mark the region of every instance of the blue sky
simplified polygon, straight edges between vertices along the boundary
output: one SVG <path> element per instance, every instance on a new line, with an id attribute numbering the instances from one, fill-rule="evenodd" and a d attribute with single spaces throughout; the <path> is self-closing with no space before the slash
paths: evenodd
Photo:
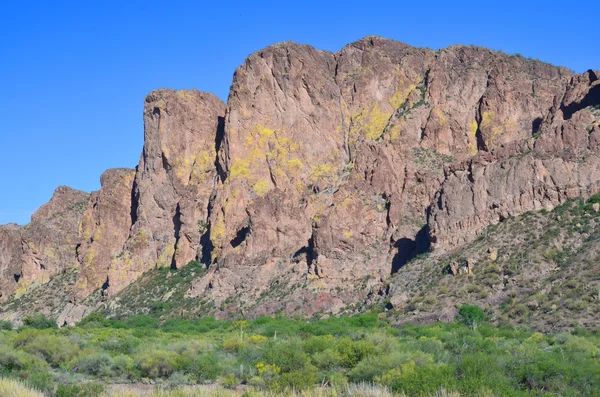
<path id="1" fill-rule="evenodd" d="M 0 129 L 0 224 L 9 222 L 28 223 L 31 213 L 49 199 L 57 186 L 64 185 L 87 191 L 98 190 L 100 173 L 111 167 L 134 167 L 138 162 L 143 142 L 142 110 L 144 97 L 154 88 L 193 88 L 214 93 L 226 101 L 234 70 L 249 54 L 275 42 L 291 40 L 331 51 L 367 35 L 378 35 L 415 45 L 436 49 L 455 44 L 473 44 L 523 55 L 570 68 L 577 72 L 600 68 L 600 42 L 597 38 L 597 22 L 590 8 L 549 1 L 462 2 L 412 1 L 303 1 L 299 2 L 237 1 L 47 1 L 23 1 L 4 2 L 0 18 Z"/>

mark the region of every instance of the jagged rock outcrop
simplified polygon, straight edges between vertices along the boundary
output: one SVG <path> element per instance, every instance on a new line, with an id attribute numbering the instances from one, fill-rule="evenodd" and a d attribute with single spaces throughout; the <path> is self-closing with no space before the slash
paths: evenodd
<path id="1" fill-rule="evenodd" d="M 207 230 L 209 201 L 218 175 L 216 165 L 216 153 L 218 142 L 221 137 L 225 104 L 214 95 L 192 90 L 173 91 L 169 90 L 159 90 L 151 93 L 146 99 L 144 109 L 145 134 L 143 151 L 134 181 L 132 206 L 128 214 L 132 223 L 131 232 L 119 257 L 114 259 L 112 266 L 118 279 L 117 291 L 134 280 L 145 271 L 155 266 L 182 266 L 202 255 L 201 237 Z"/>
<path id="2" fill-rule="evenodd" d="M 83 313 L 77 301 L 102 288 L 102 299 L 115 294 L 153 266 L 180 267 L 197 258 L 209 266 L 208 274 L 194 281 L 186 296 L 212 305 L 212 311 L 222 316 L 232 313 L 248 314 L 337 312 L 347 305 L 376 299 L 384 280 L 427 246 L 430 232 L 439 248 L 450 248 L 469 240 L 484 226 L 521 211 L 554 205 L 573 195 L 592 193 L 597 186 L 593 154 L 598 127 L 589 106 L 596 103 L 595 73 L 575 77 L 566 69 L 477 47 L 455 46 L 435 52 L 376 37 L 368 37 L 332 53 L 293 43 L 280 43 L 251 55 L 235 73 L 227 105 L 211 94 L 194 91 L 157 90 L 147 96 L 144 107 L 144 148 L 137 170 L 110 170 L 102 176 L 102 189 L 92 194 L 76 217 L 77 233 L 64 248 L 77 261 L 76 298 L 68 312 Z M 2 244 L 14 248 L 20 232 L 4 226 Z M 7 275 L 16 269 L 12 254 L 0 255 L 0 270 Z M 11 296 L 15 288 L 6 276 L 1 285 Z"/>
<path id="3" fill-rule="evenodd" d="M 132 220 L 131 215 L 133 182 L 135 177 L 135 170 L 122 168 L 120 169 L 111 169 L 103 173 L 101 177 L 101 189 L 91 195 L 88 207 L 83 216 L 80 226 L 80 234 L 81 242 L 78 246 L 76 254 L 81 267 L 76 286 L 78 298 L 84 298 L 100 287 L 107 293 L 111 290 L 119 290 L 132 281 L 121 277 L 123 271 L 113 262 L 123 256 L 124 245 L 129 235 Z"/>
<path id="4" fill-rule="evenodd" d="M 0 244 L 2 248 L 0 256 L 0 269 L 2 273 L 1 300 L 5 300 L 13 294 L 19 296 L 26 292 L 28 288 L 46 283 L 52 277 L 66 269 L 75 267 L 77 263 L 74 253 L 78 240 L 78 229 L 82 214 L 87 206 L 89 194 L 66 187 L 61 185 L 54 193 L 52 199 L 37 210 L 32 216 L 31 221 L 27 226 L 21 227 L 14 225 L 0 227 Z"/>
<path id="5" fill-rule="evenodd" d="M 449 249 L 472 240 L 486 226 L 530 210 L 549 209 L 570 199 L 580 196 L 587 197 L 600 191 L 600 161 L 598 146 L 600 142 L 600 83 L 597 72 L 589 71 L 584 74 L 573 77 L 563 94 L 558 96 L 551 111 L 541 124 L 539 137 L 489 153 L 484 153 L 464 162 L 448 167 L 446 177 L 432 205 L 429 223 L 435 246 L 439 249 Z"/>
<path id="6" fill-rule="evenodd" d="M 443 178 L 443 164 L 531 136 L 551 107 L 554 96 L 562 93 L 570 71 L 478 48 L 458 46 L 436 52 L 378 38 L 368 38 L 347 46 L 336 55 L 293 43 L 278 44 L 252 55 L 236 72 L 228 103 L 224 142 L 218 158 L 227 176 L 219 186 L 210 221 L 215 267 L 189 291 L 189 297 L 203 297 L 218 305 L 234 297 L 248 307 L 275 287 L 290 291 L 282 304 L 280 297 L 253 309 L 261 313 L 277 310 L 312 312 L 316 296 L 324 299 L 318 310 L 335 311 L 345 302 L 365 299 L 381 281 L 418 251 L 417 236 L 426 235 L 425 212 Z"/>
<path id="7" fill-rule="evenodd" d="M 22 276 L 22 239 L 19 226 L 13 224 L 9 225 L 0 226 L 0 301 L 5 301 L 14 293 Z"/>

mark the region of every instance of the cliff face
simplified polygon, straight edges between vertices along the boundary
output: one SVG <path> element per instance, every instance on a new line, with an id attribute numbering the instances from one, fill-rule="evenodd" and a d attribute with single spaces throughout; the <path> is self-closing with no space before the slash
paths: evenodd
<path id="1" fill-rule="evenodd" d="M 89 194 L 62 186 L 57 188 L 51 200 L 32 215 L 31 221 L 26 227 L 19 227 L 15 225 L 0 226 L 0 244 L 2 248 L 0 256 L 0 271 L 2 275 L 0 283 L 0 300 L 4 301 L 14 295 L 19 296 L 25 293 L 29 288 L 47 283 L 54 276 L 66 269 L 77 265 L 74 254 L 78 241 L 78 229 L 82 214 L 86 207 Z"/>
<path id="2" fill-rule="evenodd" d="M 121 255 L 113 260 L 112 267 L 113 278 L 109 276 L 110 292 L 117 292 L 147 270 L 155 266 L 181 266 L 202 255 L 202 244 L 206 244 L 206 238 L 201 242 L 201 237 L 207 227 L 208 207 L 217 176 L 216 162 L 217 136 L 221 133 L 225 106 L 215 95 L 192 91 L 159 90 L 152 93 L 146 98 L 144 110 L 145 138 L 143 151 L 134 181 L 131 207 L 126 215 L 130 216 L 132 226 L 128 238 L 123 243 Z"/>
<path id="3" fill-rule="evenodd" d="M 443 178 L 443 163 L 469 158 L 479 150 L 486 150 L 531 136 L 549 110 L 556 95 L 561 95 L 570 74 L 560 69 L 478 48 L 455 47 L 437 52 L 414 48 L 385 39 L 369 38 L 347 46 L 337 55 L 290 43 L 279 44 L 251 56 L 236 72 L 228 104 L 224 141 L 218 158 L 227 177 L 219 184 L 210 221 L 215 266 L 191 288 L 188 297 L 201 297 L 218 304 L 230 300 L 236 302 L 223 310 L 237 311 L 242 304 L 250 313 L 337 311 L 347 303 L 365 300 L 378 289 L 379 284 L 421 248 L 421 240 L 426 240 L 426 210 Z M 274 289 L 284 291 L 281 295 L 268 293 Z"/>
<path id="4" fill-rule="evenodd" d="M 568 70 L 480 48 L 459 46 L 433 51 L 375 37 L 352 43 L 335 54 L 292 43 L 276 44 L 252 55 L 236 70 L 227 105 L 212 95 L 195 91 L 158 90 L 147 96 L 144 109 L 145 136 L 144 149 L 137 170 L 109 170 L 102 176 L 102 190 L 81 198 L 85 204 L 60 224 L 50 223 L 61 233 L 52 233 L 54 246 L 61 248 L 47 278 L 36 275 L 30 254 L 23 253 L 26 229 L 49 224 L 36 215 L 25 229 L 8 226 L 0 229 L 0 243 L 7 247 L 0 256 L 3 300 L 15 293 L 14 275 L 23 272 L 24 280 L 45 280 L 71 262 L 79 272 L 73 289 L 78 302 L 99 289 L 103 300 L 114 295 L 153 266 L 180 267 L 197 258 L 210 266 L 207 274 L 195 280 L 185 296 L 212 303 L 218 315 L 236 312 L 247 314 L 337 312 L 346 305 L 373 299 L 385 279 L 427 246 L 430 229 L 436 248 L 447 249 L 469 241 L 486 225 L 529 209 L 554 206 L 568 197 L 593 193 L 597 187 L 595 151 L 598 127 L 593 105 L 598 104 L 595 73 L 573 76 Z"/>
<path id="5" fill-rule="evenodd" d="M 572 78 L 563 94 L 557 97 L 552 108 L 541 125 L 538 137 L 488 153 L 483 153 L 464 162 L 450 166 L 446 172 L 446 177 L 432 205 L 429 222 L 436 247 L 440 249 L 452 248 L 470 241 L 486 226 L 530 210 L 551 209 L 561 203 L 579 196 L 587 197 L 600 191 L 600 161 L 598 157 L 600 138 L 600 83 L 597 72 L 590 71 Z"/>

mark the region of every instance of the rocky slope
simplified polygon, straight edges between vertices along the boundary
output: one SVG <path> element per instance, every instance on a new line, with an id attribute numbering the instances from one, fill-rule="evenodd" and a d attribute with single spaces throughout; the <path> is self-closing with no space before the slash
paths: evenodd
<path id="1" fill-rule="evenodd" d="M 476 47 L 456 46 L 436 51 L 411 47 L 391 40 L 369 37 L 347 46 L 336 54 L 293 43 L 280 43 L 253 54 L 236 70 L 227 105 L 212 95 L 195 91 L 156 90 L 146 98 L 144 110 L 145 138 L 142 156 L 136 170 L 109 170 L 102 176 L 102 189 L 89 197 L 82 195 L 70 212 L 72 197 L 64 194 L 50 201 L 62 205 L 61 215 L 51 222 L 39 214 L 27 227 L 5 226 L 0 229 L 0 283 L 3 299 L 41 293 L 35 289 L 72 264 L 74 277 L 64 277 L 67 292 L 51 312 L 68 323 L 99 307 L 119 307 L 119 292 L 145 272 L 157 266 L 179 268 L 196 259 L 209 267 L 189 281 L 185 296 L 216 316 L 283 313 L 336 313 L 349 305 L 370 303 L 386 295 L 385 281 L 411 258 L 429 247 L 430 234 L 438 253 L 470 242 L 485 226 L 531 209 L 550 208 L 573 197 L 597 192 L 598 83 L 595 72 L 575 76 L 566 69 Z M 39 248 L 34 253 L 24 249 L 26 240 L 41 240 L 40 224 L 52 232 L 54 257 Z M 40 275 L 39 262 L 48 263 L 48 272 Z"/>
<path id="2" fill-rule="evenodd" d="M 388 293 L 385 301 L 390 319 L 397 322 L 432 323 L 436 321 L 453 321 L 462 304 L 476 304 L 486 310 L 493 321 L 504 324 L 521 324 L 539 330 L 551 332 L 577 328 L 597 329 L 600 312 L 600 216 L 600 196 L 594 195 L 591 204 L 579 198 L 563 203 L 551 211 L 542 210 L 526 212 L 519 216 L 506 218 L 503 222 L 486 227 L 476 239 L 454 251 L 434 251 L 416 258 L 386 282 Z"/>

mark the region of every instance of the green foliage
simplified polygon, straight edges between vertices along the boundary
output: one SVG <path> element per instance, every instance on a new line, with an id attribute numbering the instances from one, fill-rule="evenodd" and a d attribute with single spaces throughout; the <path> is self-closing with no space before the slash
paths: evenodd
<path id="1" fill-rule="evenodd" d="M 104 385 L 97 383 L 87 383 L 83 384 L 62 384 L 57 387 L 56 394 L 55 392 L 56 397 L 95 397 L 100 396 L 100 394 L 104 392 Z"/>
<path id="2" fill-rule="evenodd" d="M 39 315 L 34 315 L 25 317 L 23 321 L 24 326 L 37 329 L 48 329 L 57 328 L 56 321 L 48 318 L 42 314 L 37 314 Z"/>
<path id="3" fill-rule="evenodd" d="M 587 203 L 592 204 L 596 203 L 600 203 L 600 194 L 593 194 L 587 201 Z"/>
<path id="4" fill-rule="evenodd" d="M 600 337 L 590 330 L 579 328 L 572 334 L 545 335 L 518 328 L 498 328 L 485 321 L 485 312 L 476 306 L 464 306 L 459 310 L 461 322 L 421 326 L 407 325 L 392 329 L 374 313 L 316 321 L 264 317 L 253 321 L 233 322 L 213 320 L 173 320 L 162 324 L 140 317 L 125 321 L 108 320 L 97 316 L 85 319 L 80 327 L 42 330 L 27 328 L 2 332 L 0 339 L 0 376 L 21 379 L 52 396 L 96 396 L 102 392 L 100 383 L 154 383 L 166 387 L 190 384 L 218 383 L 223 388 L 236 388 L 240 383 L 271 393 L 310 390 L 324 383 L 343 394 L 355 385 L 364 385 L 411 396 L 435 395 L 442 389 L 464 395 L 541 396 L 540 392 L 569 396 L 594 396 L 600 385 Z M 577 282 L 567 288 L 579 288 Z"/>
<path id="5" fill-rule="evenodd" d="M 482 309 L 475 305 L 464 305 L 460 307 L 458 314 L 457 320 L 470 327 L 475 328 L 484 322 L 486 317 L 485 313 Z"/>
<path id="6" fill-rule="evenodd" d="M 142 353 L 137 361 L 137 365 L 143 377 L 148 378 L 166 378 L 175 372 L 177 363 L 177 354 L 163 350 L 155 350 Z"/>
<path id="7" fill-rule="evenodd" d="M 13 329 L 13 325 L 11 321 L 5 320 L 0 320 L 0 330 L 11 330 Z"/>

